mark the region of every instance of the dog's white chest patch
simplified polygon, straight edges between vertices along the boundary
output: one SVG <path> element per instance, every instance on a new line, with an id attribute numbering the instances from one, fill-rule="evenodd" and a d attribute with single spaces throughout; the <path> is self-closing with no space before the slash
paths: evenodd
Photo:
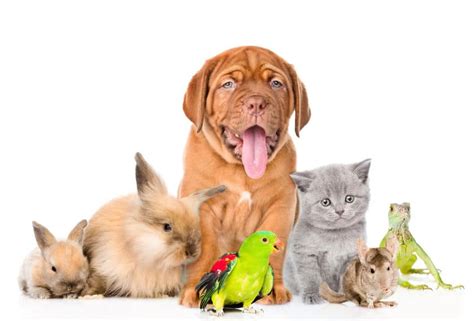
<path id="1" fill-rule="evenodd" d="M 239 203 L 246 202 L 250 204 L 251 204 L 252 200 L 251 199 L 251 193 L 247 191 L 243 191 L 241 194 L 240 198 L 238 202 Z"/>

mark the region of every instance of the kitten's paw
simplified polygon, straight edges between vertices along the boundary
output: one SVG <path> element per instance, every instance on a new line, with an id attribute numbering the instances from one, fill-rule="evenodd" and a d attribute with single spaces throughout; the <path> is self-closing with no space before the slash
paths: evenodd
<path id="1" fill-rule="evenodd" d="M 181 293 L 179 303 L 184 306 L 192 308 L 195 308 L 199 306 L 199 299 L 197 294 L 193 287 L 189 288 L 185 288 Z"/>
<path id="2" fill-rule="evenodd" d="M 63 299 L 76 299 L 78 298 L 78 294 L 68 294 L 64 296 L 63 295 Z"/>
<path id="3" fill-rule="evenodd" d="M 287 303 L 291 300 L 292 296 L 290 292 L 285 288 L 283 284 L 275 284 L 272 293 L 269 295 L 259 300 L 258 303 L 261 304 L 269 305 L 274 304 L 282 304 Z"/>
<path id="4" fill-rule="evenodd" d="M 254 314 L 260 314 L 264 312 L 263 309 L 257 309 L 251 306 L 252 307 L 244 308 L 242 309 L 243 313 Z"/>
<path id="5" fill-rule="evenodd" d="M 320 297 L 318 293 L 303 293 L 302 298 L 304 304 L 321 304 L 324 300 Z"/>
<path id="6" fill-rule="evenodd" d="M 104 295 L 100 294 L 95 294 L 91 295 L 84 295 L 79 297 L 79 299 L 87 300 L 96 299 L 103 299 L 104 297 Z"/>

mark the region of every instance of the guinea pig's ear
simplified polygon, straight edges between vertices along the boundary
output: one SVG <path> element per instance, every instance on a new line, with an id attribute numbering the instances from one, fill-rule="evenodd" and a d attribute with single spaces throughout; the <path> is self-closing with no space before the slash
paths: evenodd
<path id="1" fill-rule="evenodd" d="M 364 240 L 360 239 L 358 239 L 357 242 L 357 250 L 359 259 L 362 264 L 365 265 L 367 264 L 366 257 L 369 250 Z"/>
<path id="2" fill-rule="evenodd" d="M 387 239 L 386 248 L 392 255 L 392 259 L 395 259 L 397 255 L 399 244 L 399 243 L 395 235 L 393 235 Z"/>
<path id="3" fill-rule="evenodd" d="M 214 60 L 208 60 L 204 65 L 192 78 L 188 85 L 188 87 L 184 97 L 183 108 L 185 115 L 192 121 L 198 133 L 201 129 L 203 124 L 207 98 L 209 90 L 209 78 L 216 64 Z"/>
<path id="4" fill-rule="evenodd" d="M 368 176 L 371 164 L 371 159 L 366 159 L 361 162 L 351 165 L 353 169 L 353 171 L 365 185 L 368 179 Z"/>
<path id="5" fill-rule="evenodd" d="M 305 172 L 295 172 L 289 175 L 297 187 L 301 192 L 306 192 L 310 186 L 313 179 L 311 176 L 311 172 L 307 171 L 303 171 Z"/>
<path id="6" fill-rule="evenodd" d="M 55 243 L 56 243 L 56 240 L 53 234 L 45 227 L 38 223 L 34 221 L 32 223 L 36 240 L 39 247 L 41 251 L 42 252 Z"/>
<path id="7" fill-rule="evenodd" d="M 200 190 L 180 199 L 187 207 L 191 209 L 194 214 L 199 215 L 199 209 L 202 203 L 218 194 L 224 192 L 227 188 L 224 184 L 219 186 L 207 189 Z"/>
<path id="8" fill-rule="evenodd" d="M 136 165 L 136 171 L 135 169 L 137 189 L 138 193 L 141 198 L 145 193 L 149 191 L 153 191 L 157 192 L 161 194 L 167 194 L 166 186 L 162 180 L 155 172 L 152 167 L 148 164 L 140 153 L 136 153 L 135 157 Z"/>
<path id="9" fill-rule="evenodd" d="M 309 121 L 311 117 L 311 111 L 309 107 L 308 101 L 307 92 L 303 83 L 299 79 L 293 66 L 288 64 L 287 67 L 289 71 L 290 78 L 292 85 L 293 98 L 293 102 L 295 113 L 295 132 L 298 137 L 300 136 L 300 132 L 303 128 Z"/>
<path id="10" fill-rule="evenodd" d="M 87 224 L 87 220 L 83 219 L 85 220 L 80 221 L 71 231 L 68 236 L 68 240 L 76 242 L 82 246 L 83 242 L 83 240 L 84 230 L 88 223 Z"/>

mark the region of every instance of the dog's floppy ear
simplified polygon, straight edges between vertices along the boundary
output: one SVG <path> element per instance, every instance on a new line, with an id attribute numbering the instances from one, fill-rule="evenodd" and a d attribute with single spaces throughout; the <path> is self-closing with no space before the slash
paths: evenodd
<path id="1" fill-rule="evenodd" d="M 311 111 L 308 104 L 308 99 L 306 90 L 304 85 L 299 79 L 297 75 L 295 70 L 292 65 L 288 65 L 288 68 L 292 84 L 294 104 L 295 116 L 295 131 L 298 138 L 300 132 L 303 128 L 309 121 L 311 116 Z"/>
<path id="2" fill-rule="evenodd" d="M 215 65 L 214 60 L 208 60 L 204 65 L 193 77 L 188 85 L 188 87 L 184 97 L 183 108 L 185 114 L 195 125 L 198 133 L 201 129 L 203 124 L 207 97 L 209 90 L 209 79 Z"/>

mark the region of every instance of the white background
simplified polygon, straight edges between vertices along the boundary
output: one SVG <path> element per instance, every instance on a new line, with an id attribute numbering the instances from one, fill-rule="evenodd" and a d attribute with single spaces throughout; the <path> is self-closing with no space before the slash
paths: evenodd
<path id="1" fill-rule="evenodd" d="M 446 281 L 466 284 L 466 290 L 454 293 L 443 291 L 428 293 L 400 291 L 395 297 L 401 303 L 396 309 L 371 311 L 345 306 L 302 306 L 298 299 L 283 307 L 267 307 L 265 317 L 354 317 L 367 318 L 464 317 L 464 300 L 468 305 L 472 284 L 472 231 L 474 170 L 473 144 L 474 72 L 474 12 L 472 2 L 453 1 L 200 1 L 0 1 L 0 158 L 1 272 L 0 311 L 10 319 L 27 317 L 144 318 L 158 319 L 162 316 L 205 317 L 196 310 L 180 308 L 174 300 L 33 301 L 22 297 L 15 283 L 22 258 L 35 246 L 31 225 L 33 219 L 43 223 L 59 236 L 65 236 L 80 219 L 90 217 L 106 200 L 135 191 L 133 154 L 140 150 L 166 181 L 171 192 L 175 193 L 182 174 L 182 154 L 190 123 L 182 111 L 182 100 L 188 81 L 207 59 L 228 48 L 243 45 L 259 45 L 273 50 L 295 66 L 308 91 L 313 118 L 295 142 L 298 153 L 298 169 L 309 169 L 332 162 L 349 163 L 372 157 L 371 181 L 372 200 L 368 215 L 369 245 L 377 245 L 387 228 L 387 207 L 390 202 L 410 201 L 412 205 L 412 232 L 442 271 Z"/>

